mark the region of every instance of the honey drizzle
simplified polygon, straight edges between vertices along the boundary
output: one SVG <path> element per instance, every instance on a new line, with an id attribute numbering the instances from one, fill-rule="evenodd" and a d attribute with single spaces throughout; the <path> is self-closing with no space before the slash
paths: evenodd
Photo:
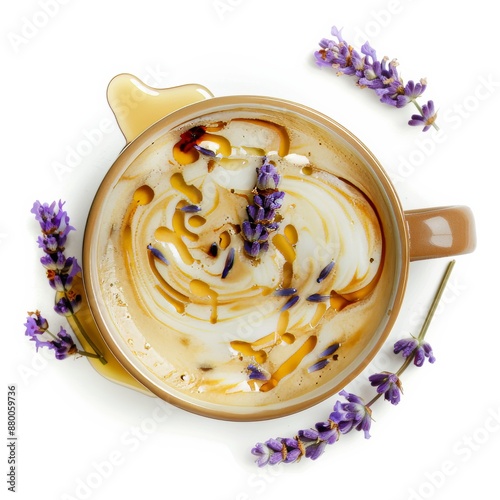
<path id="1" fill-rule="evenodd" d="M 314 328 L 318 325 L 321 320 L 327 309 L 327 305 L 324 303 L 320 303 L 316 305 L 318 306 L 317 307 L 313 317 L 310 322 L 310 326 Z"/>
<path id="2" fill-rule="evenodd" d="M 250 356 L 254 357 L 255 361 L 260 364 L 264 363 L 267 359 L 267 353 L 262 349 L 254 349 L 255 343 L 245 342 L 247 341 L 242 341 L 236 340 L 238 341 L 231 341 L 230 346 L 235 350 L 245 356 Z"/>
<path id="3" fill-rule="evenodd" d="M 185 222 L 185 218 L 186 214 L 178 209 L 174 214 L 172 219 L 172 223 L 173 229 L 177 236 L 180 238 L 184 235 L 190 241 L 194 242 L 198 241 L 199 237 L 198 235 L 190 231 L 186 226 Z"/>
<path id="4" fill-rule="evenodd" d="M 135 266 L 133 259 L 132 228 L 132 221 L 139 207 L 149 204 L 154 198 L 154 191 L 150 186 L 144 185 L 136 189 L 134 193 L 131 201 L 127 209 L 124 219 L 124 223 L 121 230 L 122 253 L 123 251 L 124 264 L 129 271 L 131 266 Z M 134 288 L 134 294 L 137 301 L 140 302 L 141 298 L 136 289 Z"/>
<path id="5" fill-rule="evenodd" d="M 148 257 L 149 261 L 149 265 L 151 270 L 156 278 L 161 284 L 155 287 L 168 302 L 174 306 L 176 310 L 179 314 L 183 314 L 185 311 L 185 305 L 190 302 L 190 298 L 173 288 L 163 277 L 159 272 L 156 266 L 156 260 L 151 252 L 150 252 Z"/>
<path id="6" fill-rule="evenodd" d="M 215 153 L 224 156 L 230 156 L 232 151 L 232 147 L 228 139 L 223 136 L 209 133 L 205 133 L 197 142 L 200 143 L 205 142 L 210 142 L 216 144 L 218 147 Z"/>
<path id="7" fill-rule="evenodd" d="M 201 191 L 194 186 L 186 183 L 185 179 L 181 173 L 177 172 L 172 175 L 170 181 L 172 187 L 186 196 L 193 204 L 197 204 L 201 203 L 202 199 L 202 195 Z"/>
<path id="8" fill-rule="evenodd" d="M 296 370 L 303 358 L 313 350 L 317 343 L 317 339 L 316 335 L 312 335 L 306 339 L 306 340 L 299 349 L 292 354 L 272 375 L 268 381 L 261 385 L 260 390 L 262 392 L 267 392 L 275 388 L 282 379 L 291 373 Z"/>
<path id="9" fill-rule="evenodd" d="M 295 250 L 286 237 L 280 234 L 276 234 L 272 239 L 273 243 L 277 249 L 283 256 L 287 262 L 291 263 L 296 259 L 296 254 Z"/>
<path id="10" fill-rule="evenodd" d="M 186 245 L 179 235 L 175 232 L 164 226 L 159 226 L 156 230 L 154 234 L 156 240 L 161 242 L 173 244 L 179 253 L 180 257 L 186 265 L 192 265 L 195 261 Z"/>
<path id="11" fill-rule="evenodd" d="M 243 122 L 254 123 L 272 130 L 276 132 L 279 136 L 280 140 L 278 151 L 279 156 L 284 157 L 289 153 L 290 143 L 290 139 L 287 131 L 285 127 L 265 120 L 260 119 L 242 118 L 234 118 L 233 121 L 239 121 Z"/>
<path id="12" fill-rule="evenodd" d="M 195 279 L 190 282 L 190 289 L 192 293 L 198 297 L 209 297 L 211 306 L 211 311 L 210 322 L 213 324 L 217 323 L 217 319 L 218 315 L 217 311 L 218 305 L 218 293 L 211 289 L 209 285 L 201 280 Z"/>
<path id="13" fill-rule="evenodd" d="M 238 340 L 230 342 L 231 347 L 243 355 L 253 357 L 258 364 L 263 364 L 269 356 L 265 349 L 271 349 L 282 342 L 292 344 L 296 341 L 295 336 L 287 331 L 290 315 L 289 310 L 280 312 L 275 331 L 251 343 Z M 187 213 L 177 209 L 172 216 L 172 231 L 166 227 L 158 227 L 154 234 L 158 241 L 173 244 L 186 264 L 193 264 L 194 260 L 182 238 L 182 236 L 193 242 L 198 241 L 199 236 L 186 227 Z M 285 227 L 282 234 L 277 234 L 273 237 L 272 242 L 285 259 L 283 270 L 281 288 L 290 288 L 293 278 L 293 263 L 296 258 L 295 246 L 299 240 L 296 228 L 290 224 Z M 276 369 L 268 381 L 261 385 L 259 391 L 266 392 L 273 389 L 285 377 L 297 369 L 305 356 L 312 352 L 317 343 L 317 335 L 310 335 L 303 344 Z M 126 222 L 123 228 L 122 239 L 125 250 L 127 264 L 129 265 L 132 249 L 132 220 L 138 207 L 151 202 L 154 196 L 153 190 L 147 186 L 141 186 L 136 191 L 125 218 Z M 149 253 L 149 265 L 159 284 L 155 288 L 176 310 L 179 314 L 183 314 L 188 303 L 192 302 L 190 298 L 171 287 L 158 271 L 153 255 Z M 200 280 L 194 279 L 190 283 L 190 290 L 194 296 L 207 299 L 211 307 L 210 323 L 217 323 L 218 294 L 206 283 Z M 331 290 L 329 306 L 337 312 L 354 301 L 362 299 L 371 292 L 378 281 L 378 274 L 370 284 L 353 294 L 341 295 Z M 216 145 L 216 154 L 230 157 L 232 150 L 230 142 L 224 137 L 209 132 L 219 131 L 225 124 L 221 124 L 213 127 L 205 127 L 206 133 L 197 139 L 197 144 L 205 141 Z M 200 204 L 203 197 L 201 191 L 193 185 L 187 184 L 182 174 L 178 172 L 172 175 L 170 179 L 171 186 L 185 196 L 193 204 Z M 288 154 L 290 142 L 285 128 L 263 120 L 240 119 L 265 126 L 277 132 L 280 139 L 278 153 L 281 157 Z M 194 147 L 187 151 L 183 151 L 176 145 L 173 152 L 176 160 L 182 165 L 197 161 L 200 152 Z M 319 303 L 310 322 L 311 327 L 318 326 L 328 307 L 327 303 Z M 190 215 L 187 223 L 193 227 L 199 227 L 206 223 L 206 219 L 198 215 Z M 226 249 L 232 240 L 228 230 L 220 234 L 220 249 Z M 187 203 L 182 200 L 177 208 Z M 251 148 L 242 146 L 250 152 Z M 309 171 L 303 174 L 310 175 Z"/>

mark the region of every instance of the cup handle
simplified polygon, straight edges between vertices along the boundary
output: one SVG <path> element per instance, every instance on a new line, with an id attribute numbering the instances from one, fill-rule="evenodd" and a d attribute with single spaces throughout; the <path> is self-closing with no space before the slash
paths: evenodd
<path id="1" fill-rule="evenodd" d="M 187 105 L 213 97 L 212 93 L 204 86 L 197 84 L 189 84 L 168 88 L 155 88 L 148 85 L 134 75 L 123 73 L 114 77 L 109 84 L 107 90 L 107 99 L 122 132 L 128 144 L 155 122 L 167 115 Z"/>
<path id="2" fill-rule="evenodd" d="M 471 253 L 476 248 L 476 234 L 474 217 L 469 207 L 463 206 L 447 206 L 404 211 L 404 213 L 408 229 L 410 249 L 410 261 L 413 261 Z"/>

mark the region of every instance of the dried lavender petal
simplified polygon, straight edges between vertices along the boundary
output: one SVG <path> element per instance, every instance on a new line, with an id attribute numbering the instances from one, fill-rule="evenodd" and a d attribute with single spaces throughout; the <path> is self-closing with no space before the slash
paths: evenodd
<path id="1" fill-rule="evenodd" d="M 312 302 L 316 302 L 316 303 L 320 302 L 324 302 L 329 300 L 330 299 L 330 295 L 312 294 L 306 298 L 307 301 Z"/>
<path id="2" fill-rule="evenodd" d="M 335 264 L 336 263 L 332 260 L 328 265 L 323 268 L 323 269 L 320 273 L 316 281 L 318 282 L 316 283 L 320 283 L 325 280 L 332 270 Z"/>
<path id="3" fill-rule="evenodd" d="M 245 208 L 249 219 L 244 220 L 242 224 L 242 235 L 244 242 L 244 248 L 246 255 L 252 258 L 256 258 L 269 247 L 267 240 L 270 232 L 278 229 L 279 225 L 275 220 L 276 214 L 276 210 L 280 208 L 285 194 L 277 188 L 280 181 L 280 176 L 275 165 L 269 163 L 265 155 L 262 159 L 262 164 L 257 170 L 257 179 L 254 191 L 253 202 Z"/>
<path id="4" fill-rule="evenodd" d="M 311 373 L 322 369 L 331 361 L 328 359 L 323 359 L 308 367 L 308 372 Z"/>
<path id="5" fill-rule="evenodd" d="M 299 299 L 299 297 L 298 295 L 294 295 L 285 303 L 281 309 L 281 311 L 285 311 L 289 309 L 295 305 Z"/>
<path id="6" fill-rule="evenodd" d="M 150 250 L 154 257 L 155 257 L 164 263 L 164 264 L 169 265 L 169 262 L 165 257 L 162 252 L 157 249 L 150 244 L 148 246 L 147 244 L 147 249 Z"/>
<path id="7" fill-rule="evenodd" d="M 327 357 L 333 354 L 337 351 L 340 346 L 340 343 L 337 342 L 332 344 L 328 347 L 321 353 L 320 352 L 320 357 Z"/>
<path id="8" fill-rule="evenodd" d="M 197 205 L 189 204 L 191 205 L 187 205 L 179 209 L 182 211 L 188 213 L 195 213 L 201 211 L 201 207 L 200 207 Z"/>
<path id="9" fill-rule="evenodd" d="M 208 156 L 213 157 L 217 156 L 215 152 L 211 150 L 195 144 L 194 147 L 194 148 L 202 154 Z"/>
<path id="10" fill-rule="evenodd" d="M 295 288 L 286 288 L 282 289 L 279 289 L 275 290 L 274 295 L 277 296 L 289 296 L 294 295 L 297 293 L 297 289 Z"/>
<path id="11" fill-rule="evenodd" d="M 216 242 L 213 242 L 210 247 L 209 252 L 211 256 L 216 257 L 218 254 L 218 246 Z"/>
<path id="12" fill-rule="evenodd" d="M 235 249 L 231 248 L 228 253 L 223 271 L 221 277 L 223 279 L 225 279 L 232 268 L 234 264 Z"/>
<path id="13" fill-rule="evenodd" d="M 256 366 L 252 364 L 247 366 L 248 371 L 249 369 L 249 379 L 256 380 L 267 380 L 267 376 Z"/>

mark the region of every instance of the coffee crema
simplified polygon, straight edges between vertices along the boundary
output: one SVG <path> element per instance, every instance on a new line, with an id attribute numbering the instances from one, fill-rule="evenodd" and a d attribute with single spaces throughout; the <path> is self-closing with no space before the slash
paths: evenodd
<path id="1" fill-rule="evenodd" d="M 369 321 L 379 322 L 373 298 L 382 269 L 384 239 L 378 216 L 366 194 L 360 190 L 337 154 L 309 131 L 269 114 L 236 111 L 214 113 L 173 129 L 154 142 L 133 161 L 109 195 L 110 214 L 100 241 L 100 284 L 107 311 L 128 346 L 150 372 L 176 390 L 198 400 L 237 405 L 261 405 L 295 398 L 340 373 L 352 360 L 350 352 L 363 336 L 374 333 Z M 248 217 L 247 207 L 253 203 L 258 170 L 265 160 L 275 167 L 280 179 L 278 190 L 285 192 L 268 235 L 268 246 L 254 258 L 245 253 L 242 224 Z"/>

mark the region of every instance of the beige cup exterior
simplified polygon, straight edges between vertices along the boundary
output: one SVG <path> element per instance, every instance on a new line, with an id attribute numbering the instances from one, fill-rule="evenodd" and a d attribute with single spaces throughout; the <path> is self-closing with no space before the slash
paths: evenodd
<path id="1" fill-rule="evenodd" d="M 457 255 L 472 252 L 475 246 L 475 233 L 473 216 L 469 208 L 461 206 L 431 208 L 422 210 L 404 211 L 393 185 L 382 167 L 366 146 L 338 123 L 315 110 L 287 101 L 267 97 L 243 96 L 211 97 L 177 110 L 154 123 L 141 134 L 134 132 L 125 137 L 129 143 L 110 170 L 99 189 L 90 211 L 84 239 L 83 263 L 85 288 L 90 308 L 98 329 L 110 350 L 127 372 L 153 394 L 177 406 L 201 415 L 223 419 L 244 421 L 274 418 L 300 411 L 321 401 L 337 392 L 361 373 L 384 343 L 396 319 L 402 303 L 408 277 L 410 261 Z M 195 117 L 214 111 L 241 108 L 259 108 L 289 114 L 291 120 L 304 120 L 320 130 L 323 140 L 334 140 L 360 171 L 356 176 L 358 185 L 374 203 L 379 215 L 385 240 L 384 248 L 383 271 L 378 285 L 384 292 L 377 304 L 380 321 L 372 337 L 359 347 L 354 363 L 326 386 L 286 405 L 279 404 L 264 408 L 236 408 L 205 405 L 172 394 L 168 387 L 147 373 L 121 343 L 106 317 L 105 306 L 99 301 L 99 263 L 96 258 L 94 240 L 98 235 L 100 221 L 105 215 L 102 210 L 107 193 L 137 155 L 153 141 L 172 128 Z M 120 127 L 125 128 L 117 114 Z"/>

